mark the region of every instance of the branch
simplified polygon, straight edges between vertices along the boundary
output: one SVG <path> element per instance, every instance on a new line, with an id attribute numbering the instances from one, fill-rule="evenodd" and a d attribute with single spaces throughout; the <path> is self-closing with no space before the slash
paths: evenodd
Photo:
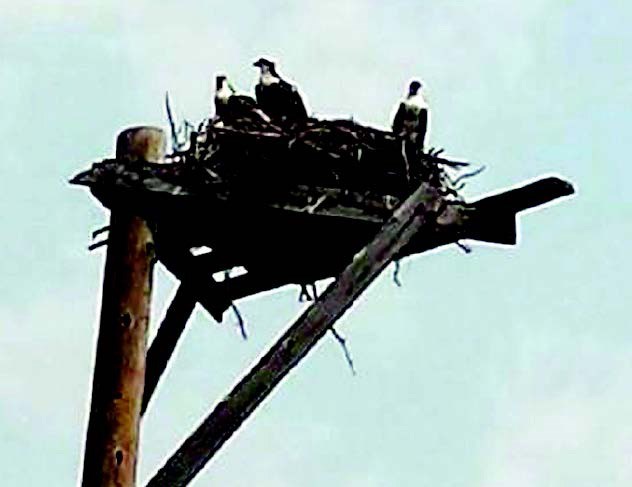
<path id="1" fill-rule="evenodd" d="M 332 326 L 330 330 L 334 337 L 342 348 L 347 362 L 353 375 L 356 375 L 354 364 L 350 353 L 346 343 L 346 339 L 341 335 L 340 335 L 336 329 Z"/>
<path id="2" fill-rule="evenodd" d="M 232 309 L 236 317 L 242 338 L 245 340 L 248 338 L 245 326 L 245 322 L 239 310 L 235 304 L 231 302 L 230 306 Z"/>
<path id="3" fill-rule="evenodd" d="M 401 287 L 403 285 L 402 284 L 399 278 L 400 271 L 401 267 L 400 260 L 396 259 L 394 262 L 393 282 L 394 282 L 397 287 Z"/>

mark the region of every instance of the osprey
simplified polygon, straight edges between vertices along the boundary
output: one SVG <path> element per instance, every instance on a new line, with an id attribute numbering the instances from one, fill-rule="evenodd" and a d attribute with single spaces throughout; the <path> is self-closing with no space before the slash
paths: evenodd
<path id="1" fill-rule="evenodd" d="M 416 148 L 423 150 L 429 123 L 429 107 L 422 93 L 422 84 L 418 81 L 412 81 L 409 86 L 408 95 L 400 103 L 393 121 L 392 128 L 395 134 L 411 141 Z"/>
<path id="2" fill-rule="evenodd" d="M 255 88 L 256 99 L 261 109 L 274 121 L 297 122 L 306 120 L 308 116 L 304 103 L 296 87 L 281 78 L 278 74 L 275 68 L 275 63 L 264 58 L 259 58 L 253 65 L 260 68 L 260 76 L 259 81 Z"/>
<path id="3" fill-rule="evenodd" d="M 214 100 L 216 122 L 220 121 L 224 123 L 246 118 L 251 119 L 254 115 L 258 118 L 269 122 L 269 118 L 259 109 L 255 100 L 251 97 L 246 95 L 238 94 L 225 75 L 218 75 L 216 78 L 216 90 Z"/>

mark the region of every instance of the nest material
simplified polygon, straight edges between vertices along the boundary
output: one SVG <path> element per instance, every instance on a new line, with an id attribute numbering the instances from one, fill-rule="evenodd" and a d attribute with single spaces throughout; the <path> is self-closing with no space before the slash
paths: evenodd
<path id="1" fill-rule="evenodd" d="M 286 207 L 286 203 L 299 208 L 313 208 L 325 192 L 329 195 L 327 203 L 375 214 L 386 216 L 423 181 L 429 183 L 446 195 L 460 199 L 448 171 L 460 169 L 468 164 L 439 157 L 436 153 L 411 150 L 408 142 L 390 132 L 362 125 L 351 120 L 323 120 L 311 119 L 298 125 L 282 126 L 253 117 L 220 124 L 206 121 L 199 133 L 192 132 L 190 145 L 186 150 L 174 152 L 167 157 L 168 164 L 157 164 L 111 159 L 93 165 L 91 169 L 75 177 L 72 182 L 90 186 L 97 197 L 109 208 L 121 197 L 121 189 L 127 198 L 131 195 L 139 201 L 149 196 L 190 196 L 196 199 L 230 200 L 231 202 Z"/>
<path id="2" fill-rule="evenodd" d="M 456 194 L 445 167 L 460 167 L 465 165 L 405 147 L 406 142 L 392 133 L 359 124 L 351 120 L 321 120 L 311 119 L 304 124 L 284 127 L 255 120 L 241 120 L 230 125 L 218 127 L 209 122 L 187 159 L 191 159 L 209 169 L 219 180 L 249 187 L 265 184 L 268 189 L 302 185 L 333 188 L 357 192 L 369 192 L 400 197 L 405 196 L 422 181 L 429 182 L 440 189 Z"/>

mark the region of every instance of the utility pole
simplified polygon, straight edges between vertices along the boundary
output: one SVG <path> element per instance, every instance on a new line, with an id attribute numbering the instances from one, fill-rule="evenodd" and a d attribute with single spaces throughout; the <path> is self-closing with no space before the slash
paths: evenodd
<path id="1" fill-rule="evenodd" d="M 145 377 L 146 347 L 149 319 L 153 264 L 155 260 L 152 234 L 145 221 L 132 213 L 121 204 L 112 209 L 103 285 L 102 304 L 94 370 L 90 416 L 87 430 L 83 469 L 82 487 L 131 487 L 135 485 L 139 424 Z M 150 127 L 136 127 L 121 132 L 117 139 L 116 158 L 139 162 L 161 162 L 165 153 L 165 135 L 161 129 Z"/>

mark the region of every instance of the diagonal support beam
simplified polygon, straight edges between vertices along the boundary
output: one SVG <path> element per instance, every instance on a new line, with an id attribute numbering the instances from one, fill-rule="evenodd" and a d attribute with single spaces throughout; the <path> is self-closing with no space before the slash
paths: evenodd
<path id="1" fill-rule="evenodd" d="M 152 342 L 147 354 L 145 384 L 141 411 L 141 415 L 145 414 L 151 399 L 162 376 L 191 315 L 196 305 L 196 300 L 192 291 L 184 284 L 180 284 L 163 320 L 156 336 Z"/>
<path id="2" fill-rule="evenodd" d="M 218 290 L 218 284 L 212 280 L 211 273 L 222 268 L 217 266 L 217 260 L 213 255 L 209 257 L 203 256 L 193 257 L 184 249 L 173 249 L 162 240 L 156 245 L 158 256 L 167 267 L 181 282 L 169 306 L 158 331 L 147 353 L 146 375 L 141 414 L 145 414 L 150 401 L 183 333 L 187 323 L 194 310 L 197 301 L 211 314 L 221 318 L 217 311 L 217 306 L 226 307 L 225 300 L 218 299 L 226 294 Z"/>
<path id="3" fill-rule="evenodd" d="M 267 353 L 216 407 L 197 429 L 178 449 L 147 485 L 152 487 L 163 486 L 177 487 L 187 485 L 275 387 L 300 361 L 412 238 L 422 229 L 432 231 L 432 224 L 440 210 L 442 200 L 435 189 L 423 183 L 396 211 L 372 242 L 356 255 L 353 261 L 327 289 L 318 301 L 304 312 Z"/>

